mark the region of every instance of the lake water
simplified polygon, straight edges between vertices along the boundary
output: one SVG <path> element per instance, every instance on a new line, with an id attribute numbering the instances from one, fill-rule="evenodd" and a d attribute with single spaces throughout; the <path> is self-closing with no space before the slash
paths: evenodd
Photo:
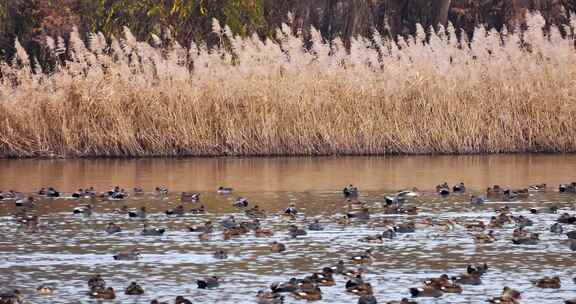
<path id="1" fill-rule="evenodd" d="M 13 190 L 31 193 L 49 185 L 68 193 L 90 185 L 103 192 L 116 185 L 129 189 L 143 187 L 147 193 L 120 201 L 96 199 L 40 199 L 32 212 L 40 216 L 41 228 L 33 233 L 22 229 L 10 216 L 17 211 L 13 200 L 0 201 L 0 292 L 16 288 L 21 289 L 29 303 L 83 303 L 98 302 L 88 299 L 86 281 L 92 274 L 100 273 L 117 292 L 117 299 L 110 303 L 147 303 L 156 298 L 173 303 L 175 295 L 184 295 L 196 303 L 255 303 L 257 292 L 273 283 L 311 274 L 374 247 L 374 259 L 364 278 L 373 285 L 379 303 L 409 297 L 408 287 L 422 287 L 422 280 L 446 273 L 454 275 L 464 272 L 468 263 L 487 262 L 490 269 L 479 286 L 464 286 L 463 294 L 446 294 L 440 299 L 417 299 L 419 303 L 480 303 L 499 294 L 505 284 L 522 292 L 522 303 L 562 303 L 563 299 L 576 298 L 576 254 L 565 244 L 566 236 L 551 233 L 548 228 L 557 221 L 558 214 L 530 214 L 529 209 L 557 205 L 561 212 L 575 213 L 576 195 L 558 193 L 558 184 L 576 180 L 576 155 L 496 155 L 492 156 L 445 156 L 239 159 L 233 158 L 188 159 L 94 160 L 0 160 L 0 190 Z M 197 233 L 187 231 L 188 226 L 233 215 L 242 220 L 248 220 L 243 210 L 233 208 L 232 203 L 239 195 L 268 212 L 261 225 L 274 230 L 274 237 L 258 238 L 252 233 L 228 240 L 222 239 L 222 228 L 217 225 L 209 241 L 200 241 Z M 495 213 L 494 209 L 508 205 L 514 215 L 524 215 L 535 222 L 528 230 L 540 233 L 539 245 L 512 245 L 511 238 L 513 227 L 496 228 L 497 242 L 477 245 L 464 225 L 477 220 L 488 221 Z M 549 191 L 511 202 L 491 201 L 482 206 L 470 206 L 469 193 L 483 193 L 489 185 L 497 184 L 513 188 L 523 188 L 535 183 L 547 183 Z M 337 220 L 348 211 L 341 189 L 350 182 L 359 187 L 362 201 L 370 207 L 372 219 L 344 225 Z M 382 213 L 384 196 L 406 187 L 417 187 L 422 195 L 406 203 L 420 208 L 418 215 L 387 215 Z M 384 229 L 371 225 L 385 218 L 401 223 L 410 220 L 419 223 L 415 233 L 402 234 L 381 244 L 369 244 L 358 241 L 363 237 L 379 233 Z M 162 237 L 140 236 L 143 222 L 112 211 L 124 205 L 134 209 L 145 205 L 148 210 L 147 225 L 168 229 Z M 204 204 L 208 213 L 200 215 L 188 213 L 181 217 L 171 217 L 164 214 L 165 210 L 179 205 L 179 191 L 201 192 L 200 203 L 185 203 L 186 211 Z M 321 287 L 323 299 L 316 303 L 357 303 L 357 297 L 344 292 L 345 277 L 337 275 L 335 287 Z M 286 231 L 289 224 L 303 227 L 316 218 L 325 226 L 325 231 L 309 231 L 307 236 L 291 238 Z M 445 181 L 452 185 L 461 181 L 468 185 L 468 193 L 441 197 L 435 193 L 434 186 Z M 562 286 L 559 290 L 535 288 L 531 281 L 546 276 L 561 276 Z M 196 279 L 213 275 L 221 277 L 222 283 L 217 289 L 197 290 Z M 114 253 L 135 247 L 143 253 L 139 261 L 114 261 Z M 132 281 L 138 281 L 147 290 L 143 296 L 125 296 L 122 291 Z M 71 213 L 75 207 L 87 203 L 94 204 L 94 213 L 88 217 Z M 295 220 L 286 219 L 280 212 L 292 202 L 301 211 Z M 438 223 L 449 218 L 458 224 L 452 229 L 421 224 L 426 218 Z M 41 284 L 53 284 L 57 290 L 53 296 L 39 296 L 35 290 Z M 120 234 L 108 235 L 103 229 L 110 220 L 124 228 Z M 287 252 L 271 253 L 268 246 L 273 240 L 286 244 Z M 158 197 L 152 190 L 162 184 L 172 191 L 167 197 Z M 235 187 L 232 195 L 218 195 L 215 190 L 220 185 Z M 229 252 L 228 260 L 215 259 L 212 253 L 222 248 Z M 286 293 L 286 303 L 305 303 Z M 575 230 L 569 224 L 564 230 Z"/>

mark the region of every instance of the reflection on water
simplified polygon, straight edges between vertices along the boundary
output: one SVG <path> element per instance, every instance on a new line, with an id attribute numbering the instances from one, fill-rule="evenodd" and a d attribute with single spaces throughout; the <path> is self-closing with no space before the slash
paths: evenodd
<path id="1" fill-rule="evenodd" d="M 201 203 L 186 203 L 187 210 L 202 204 L 206 206 L 208 214 L 167 217 L 163 211 L 179 204 L 176 193 L 161 199 L 151 194 L 123 201 L 44 199 L 37 204 L 36 213 L 41 216 L 42 230 L 37 233 L 29 233 L 18 227 L 10 215 L 16 211 L 13 201 L 0 201 L 0 292 L 15 288 L 21 289 L 30 303 L 88 303 L 86 281 L 93 273 L 101 273 L 109 285 L 118 290 L 118 298 L 112 303 L 147 303 L 155 297 L 172 302 L 176 295 L 185 295 L 196 303 L 254 303 L 256 292 L 274 282 L 307 275 L 371 247 L 375 248 L 375 259 L 365 278 L 373 284 L 379 303 L 408 296 L 408 287 L 420 287 L 423 279 L 446 273 L 453 275 L 463 272 L 468 263 L 487 262 L 491 267 L 480 286 L 465 286 L 462 294 L 447 294 L 439 300 L 419 299 L 419 303 L 480 303 L 499 294 L 502 286 L 508 285 L 523 292 L 523 303 L 561 303 L 563 299 L 576 297 L 574 254 L 563 242 L 567 237 L 550 233 L 548 227 L 556 221 L 558 214 L 530 214 L 528 208 L 556 205 L 573 214 L 576 195 L 554 193 L 556 183 L 572 181 L 576 166 L 576 156 L 524 156 L 499 156 L 441 157 L 241 159 L 131 160 L 25 161 L 0 161 L 0 188 L 32 191 L 41 186 L 52 185 L 66 191 L 92 185 L 103 191 L 116 184 L 129 188 L 138 185 L 150 190 L 157 185 L 167 185 L 170 189 L 201 191 Z M 533 246 L 516 246 L 511 243 L 512 227 L 496 230 L 498 241 L 490 244 L 476 244 L 462 224 L 447 232 L 439 226 L 419 225 L 415 233 L 401 235 L 382 244 L 368 244 L 357 241 L 362 237 L 378 233 L 383 228 L 371 228 L 370 224 L 384 218 L 421 223 L 427 217 L 435 220 L 452 219 L 459 223 L 488 219 L 496 214 L 493 209 L 507 204 L 515 214 L 527 216 L 535 222 L 529 230 L 541 233 L 541 243 Z M 429 192 L 411 202 L 421 208 L 418 215 L 383 215 L 382 210 L 384 195 L 400 188 L 414 185 L 421 189 L 430 189 L 443 180 L 453 183 L 461 180 L 478 192 L 493 183 L 518 187 L 538 182 L 554 185 L 550 192 L 534 194 L 521 201 L 507 203 L 491 202 L 479 207 L 470 207 L 467 195 L 453 195 L 446 199 Z M 243 212 L 231 206 L 236 196 L 244 196 L 270 213 L 262 222 L 263 227 L 275 230 L 274 237 L 258 238 L 250 234 L 224 241 L 219 226 L 208 241 L 200 241 L 197 233 L 189 232 L 186 227 L 232 214 L 241 219 L 247 219 Z M 349 225 L 340 225 L 336 219 L 346 213 L 346 204 L 339 190 L 346 183 L 355 183 L 361 188 L 361 199 L 369 204 L 372 214 L 370 222 L 353 222 Z M 152 226 L 168 228 L 163 237 L 143 237 L 139 233 L 144 223 L 112 212 L 124 204 L 131 208 L 146 206 L 149 212 L 146 222 Z M 344 292 L 345 279 L 337 275 L 335 287 L 322 287 L 323 300 L 317 303 L 356 303 L 357 297 Z M 317 218 L 325 227 L 325 231 L 308 231 L 308 235 L 294 239 L 288 236 L 287 228 L 292 222 L 302 227 Z M 561 290 L 536 289 L 530 282 L 546 275 L 559 275 L 563 281 Z M 215 290 L 198 290 L 194 280 L 211 275 L 222 276 L 223 284 Z M 144 257 L 138 261 L 113 261 L 113 253 L 139 247 Z M 139 281 L 147 291 L 142 297 L 126 296 L 122 291 L 132 281 Z M 294 221 L 288 221 L 277 213 L 291 202 L 303 213 Z M 52 296 L 37 296 L 34 289 L 42 283 L 56 284 L 58 292 Z M 93 216 L 72 215 L 73 207 L 92 202 L 95 206 Z M 103 231 L 109 220 L 122 225 L 123 232 L 110 236 Z M 285 253 L 271 254 L 268 244 L 275 240 L 285 243 L 288 249 Z M 217 195 L 214 190 L 220 185 L 234 186 L 239 191 L 229 196 Z M 223 260 L 215 259 L 211 254 L 218 249 L 227 249 L 230 258 Z M 287 295 L 286 303 L 302 303 Z"/>

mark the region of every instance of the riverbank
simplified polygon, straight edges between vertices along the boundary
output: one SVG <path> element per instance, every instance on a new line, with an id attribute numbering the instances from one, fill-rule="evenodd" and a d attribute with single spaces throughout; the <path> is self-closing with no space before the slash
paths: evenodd
<path id="1" fill-rule="evenodd" d="M 479 28 L 470 49 L 457 44 L 453 29 L 448 36 L 432 36 L 430 44 L 422 44 L 423 35 L 401 44 L 402 51 L 392 44 L 362 40 L 354 41 L 349 54 L 338 42 L 327 46 L 317 34 L 311 51 L 303 51 L 301 38 L 292 36 L 287 29 L 279 34 L 280 44 L 232 37 L 227 31 L 216 28 L 220 38 L 227 41 L 227 50 L 206 51 L 203 47 L 193 45 L 188 52 L 177 44 L 162 48 L 136 41 L 128 31 L 124 39 L 109 44 L 101 36 L 93 35 L 87 48 L 77 34 L 73 33 L 69 50 L 75 59 L 50 74 L 33 74 L 29 57 L 20 49 L 17 65 L 2 64 L 0 90 L 0 157 L 191 156 L 342 155 L 534 152 L 575 152 L 576 58 L 572 36 L 563 40 L 555 30 L 549 40 L 540 30 L 544 21 L 538 16 L 529 19 L 530 29 L 523 35 L 529 48 L 519 48 L 520 35 L 487 34 Z M 55 46 L 54 55 L 63 51 Z"/>

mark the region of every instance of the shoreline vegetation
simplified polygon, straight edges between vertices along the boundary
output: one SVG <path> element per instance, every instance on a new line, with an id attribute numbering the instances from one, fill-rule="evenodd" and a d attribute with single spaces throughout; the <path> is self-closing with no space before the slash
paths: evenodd
<path id="1" fill-rule="evenodd" d="M 263 156 L 506 153 L 511 152 L 576 152 L 576 85 L 575 18 L 561 29 L 553 26 L 543 32 L 546 22 L 540 14 L 527 16 L 526 30 L 511 32 L 476 28 L 472 41 L 457 38 L 457 30 L 450 26 L 427 32 L 419 25 L 415 35 L 399 39 L 397 43 L 384 38 L 375 30 L 370 38 L 351 38 L 348 47 L 338 38 L 328 41 L 312 27 L 308 41 L 285 24 L 275 32 L 273 40 L 252 36 L 244 37 L 233 34 L 230 28 L 213 21 L 213 33 L 220 43 L 210 48 L 200 42 L 184 46 L 172 39 L 152 35 L 152 42 L 138 41 L 127 27 L 122 38 L 106 38 L 102 33 L 85 35 L 74 28 L 66 44 L 61 38 L 45 37 L 50 56 L 57 59 L 53 71 L 44 71 L 16 40 L 14 59 L 0 63 L 0 157 L 134 157 L 157 156 Z"/>

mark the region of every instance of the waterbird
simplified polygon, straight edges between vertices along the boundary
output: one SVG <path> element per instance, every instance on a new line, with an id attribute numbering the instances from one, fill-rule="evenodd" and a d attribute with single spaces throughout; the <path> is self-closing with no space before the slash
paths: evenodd
<path id="1" fill-rule="evenodd" d="M 248 207 L 249 202 L 247 201 L 249 200 L 243 197 L 239 197 L 234 201 L 233 206 L 237 208 L 244 208 Z"/>
<path id="2" fill-rule="evenodd" d="M 436 191 L 439 195 L 444 196 L 446 196 L 450 194 L 450 189 L 447 182 L 445 182 L 436 186 Z"/>
<path id="3" fill-rule="evenodd" d="M 195 202 L 199 201 L 200 197 L 200 193 L 192 192 L 182 192 L 180 196 L 180 201 L 184 203 L 185 202 Z"/>
<path id="4" fill-rule="evenodd" d="M 297 290 L 299 286 L 299 280 L 295 278 L 291 278 L 286 282 L 280 283 L 276 282 L 271 284 L 270 288 L 273 293 L 282 293 L 293 292 Z"/>
<path id="5" fill-rule="evenodd" d="M 233 188 L 221 186 L 217 189 L 217 193 L 220 194 L 229 194 L 233 192 Z"/>
<path id="6" fill-rule="evenodd" d="M 466 188 L 463 182 L 458 183 L 460 184 L 455 185 L 452 187 L 452 191 L 455 193 L 462 193 L 466 192 Z"/>
<path id="7" fill-rule="evenodd" d="M 138 249 L 134 248 L 134 249 L 127 251 L 123 251 L 118 253 L 113 256 L 114 260 L 119 260 L 128 261 L 139 260 L 141 256 L 141 254 Z"/>
<path id="8" fill-rule="evenodd" d="M 357 304 L 376 304 L 378 303 L 376 298 L 372 295 L 361 295 L 363 296 L 359 297 Z"/>
<path id="9" fill-rule="evenodd" d="M 178 304 L 192 304 L 192 302 L 184 297 L 180 295 L 175 298 L 175 302 L 173 303 Z"/>
<path id="10" fill-rule="evenodd" d="M 480 196 L 475 195 L 471 195 L 470 198 L 470 203 L 474 205 L 480 205 L 485 203 L 486 201 L 486 199 Z"/>
<path id="11" fill-rule="evenodd" d="M 303 236 L 307 235 L 307 232 L 303 229 L 297 227 L 297 226 L 293 224 L 288 227 L 289 235 L 294 238 L 298 236 Z"/>
<path id="12" fill-rule="evenodd" d="M 416 298 L 417 297 L 429 297 L 438 298 L 443 296 L 443 292 L 440 290 L 433 288 L 429 287 L 425 287 L 423 288 L 410 288 L 409 291 L 412 297 Z"/>
<path id="13" fill-rule="evenodd" d="M 90 204 L 85 204 L 87 205 L 82 205 L 74 208 L 73 210 L 73 214 L 81 214 L 87 216 L 91 215 L 92 214 L 93 206 Z"/>
<path id="14" fill-rule="evenodd" d="M 165 232 L 165 228 L 150 228 L 145 224 L 143 229 L 141 233 L 144 236 L 162 236 Z"/>
<path id="15" fill-rule="evenodd" d="M 306 300 L 310 301 L 314 301 L 321 300 L 322 298 L 321 291 L 317 284 L 316 284 L 309 280 L 304 279 L 299 283 L 299 287 L 295 292 L 294 290 L 293 295 L 297 298 Z"/>
<path id="16" fill-rule="evenodd" d="M 390 301 L 385 303 L 388 304 L 417 304 L 417 302 L 416 301 L 412 301 L 407 298 L 403 298 L 399 301 Z"/>
<path id="17" fill-rule="evenodd" d="M 285 209 L 283 213 L 286 215 L 292 216 L 296 216 L 298 213 L 298 211 L 295 206 L 294 203 L 290 203 L 289 207 Z"/>
<path id="18" fill-rule="evenodd" d="M 206 289 L 215 288 L 219 286 L 220 280 L 219 278 L 215 276 L 211 276 L 206 278 L 197 280 L 197 284 L 198 288 L 202 289 Z"/>
<path id="19" fill-rule="evenodd" d="M 352 184 L 348 184 L 350 185 L 345 186 L 342 191 L 345 197 L 348 198 L 354 198 L 358 196 L 358 188 L 352 185 Z"/>
<path id="20" fill-rule="evenodd" d="M 274 241 L 270 246 L 272 252 L 274 253 L 278 253 L 286 251 L 286 246 L 283 244 L 276 241 Z"/>
<path id="21" fill-rule="evenodd" d="M 140 219 L 146 218 L 146 207 L 144 206 L 137 210 L 130 210 L 128 213 L 129 218 L 142 218 Z"/>
<path id="22" fill-rule="evenodd" d="M 114 299 L 116 298 L 115 291 L 112 287 L 108 287 L 104 289 L 100 289 L 92 290 L 88 293 L 91 298 L 109 300 Z"/>
<path id="23" fill-rule="evenodd" d="M 311 280 L 313 282 L 319 285 L 324 286 L 331 286 L 335 285 L 335 281 L 333 277 L 334 271 L 332 268 L 328 267 L 324 267 L 321 272 L 314 273 L 311 275 L 306 277 L 305 279 Z"/>
<path id="24" fill-rule="evenodd" d="M 17 289 L 14 290 L 10 292 L 0 294 L 0 304 L 23 304 L 24 302 L 24 298 L 21 292 Z"/>
<path id="25" fill-rule="evenodd" d="M 550 226 L 550 232 L 558 234 L 562 234 L 563 232 L 563 226 L 559 223 L 554 223 L 554 224 Z"/>
<path id="26" fill-rule="evenodd" d="M 106 233 L 111 234 L 113 234 L 118 233 L 122 231 L 121 227 L 113 222 L 109 222 L 106 227 L 105 229 Z"/>
<path id="27" fill-rule="evenodd" d="M 165 213 L 168 216 L 182 216 L 185 214 L 184 207 L 183 205 L 180 205 L 175 208 L 166 210 Z"/>
<path id="28" fill-rule="evenodd" d="M 136 282 L 131 282 L 131 283 L 125 290 L 125 294 L 128 295 L 141 295 L 145 292 L 143 287 Z"/>
<path id="29" fill-rule="evenodd" d="M 533 281 L 532 282 L 536 287 L 546 289 L 557 289 L 561 288 L 561 282 L 560 277 L 556 276 L 554 277 L 550 277 L 546 276 L 546 277 Z"/>
<path id="30" fill-rule="evenodd" d="M 213 257 L 217 259 L 226 259 L 228 258 L 228 254 L 227 251 L 223 250 L 224 249 L 220 249 L 213 253 Z"/>
<path id="31" fill-rule="evenodd" d="M 516 304 L 521 298 L 521 293 L 507 286 L 505 286 L 502 291 L 501 295 L 498 297 L 493 298 L 488 300 L 489 303 L 500 304 Z"/>
<path id="32" fill-rule="evenodd" d="M 92 276 L 91 276 L 87 282 L 89 289 L 90 290 L 104 289 L 106 287 L 106 283 L 105 281 L 100 274 L 96 274 Z"/>
<path id="33" fill-rule="evenodd" d="M 544 183 L 541 184 L 531 185 L 528 187 L 528 191 L 533 192 L 545 192 L 546 190 L 546 184 Z"/>
<path id="34" fill-rule="evenodd" d="M 373 255 L 372 252 L 373 252 L 372 248 L 368 248 L 370 249 L 365 250 L 365 252 L 361 254 L 353 256 L 350 258 L 353 263 L 356 264 L 369 264 L 371 263 L 373 259 Z"/>
<path id="35" fill-rule="evenodd" d="M 269 291 L 263 290 L 259 290 L 256 297 L 257 297 L 257 304 L 280 304 L 284 303 L 284 296 L 280 295 L 280 294 Z"/>
<path id="36" fill-rule="evenodd" d="M 55 289 L 54 287 L 49 285 L 44 284 L 37 287 L 37 293 L 41 295 L 50 295 L 54 293 Z"/>

